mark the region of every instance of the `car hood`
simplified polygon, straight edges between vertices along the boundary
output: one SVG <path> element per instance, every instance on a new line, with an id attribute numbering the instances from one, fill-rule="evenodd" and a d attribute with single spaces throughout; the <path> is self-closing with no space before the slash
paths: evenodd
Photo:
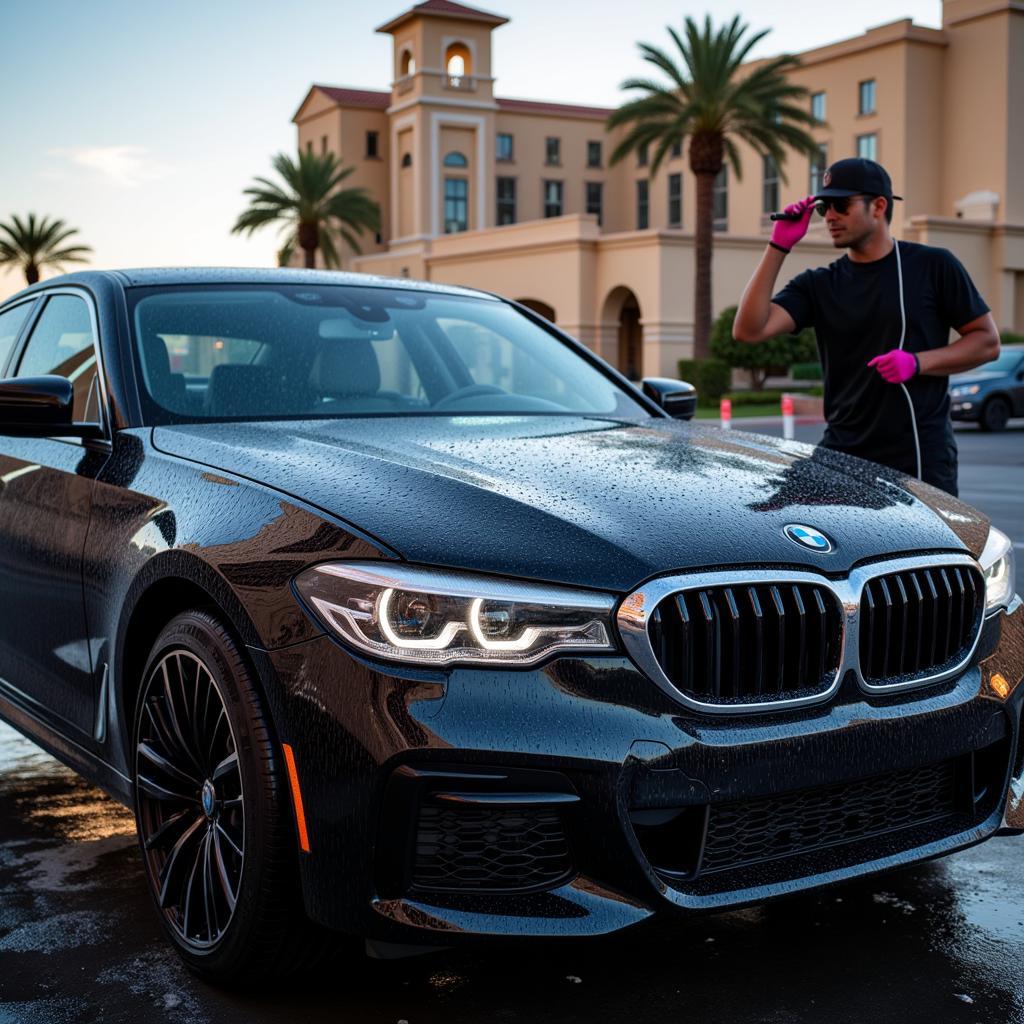
<path id="1" fill-rule="evenodd" d="M 793 442 L 662 419 L 625 422 L 579 417 L 482 417 L 462 416 L 207 424 L 153 428 L 153 444 L 158 450 L 263 483 L 347 521 L 408 561 L 625 591 L 653 575 L 699 567 L 801 565 L 841 573 L 865 558 L 924 550 L 969 550 L 977 556 L 985 542 L 989 522 L 978 512 L 939 491 L 873 464 Z M 831 554 L 814 553 L 783 534 L 786 524 L 807 524 L 825 533 L 835 545 Z"/>

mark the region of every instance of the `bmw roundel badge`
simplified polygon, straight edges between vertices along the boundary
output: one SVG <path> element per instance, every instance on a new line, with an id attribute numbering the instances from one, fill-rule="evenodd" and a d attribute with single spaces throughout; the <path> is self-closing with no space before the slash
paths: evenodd
<path id="1" fill-rule="evenodd" d="M 829 553 L 834 550 L 834 546 L 828 537 L 810 526 L 799 524 L 791 524 L 785 526 L 783 531 L 788 538 L 805 547 L 822 554 Z"/>

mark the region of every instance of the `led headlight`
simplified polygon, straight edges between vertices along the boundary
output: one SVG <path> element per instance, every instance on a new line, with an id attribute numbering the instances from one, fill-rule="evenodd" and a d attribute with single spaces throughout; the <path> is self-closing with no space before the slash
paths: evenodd
<path id="1" fill-rule="evenodd" d="M 953 387 L 950 392 L 953 397 L 960 397 L 977 394 L 980 390 L 980 386 L 976 384 L 971 385 L 961 385 Z"/>
<path id="2" fill-rule="evenodd" d="M 423 569 L 382 562 L 338 562 L 315 566 L 296 577 L 297 591 L 328 628 L 360 650 L 378 658 L 424 664 L 482 663 L 512 665 L 531 665 L 555 651 L 584 653 L 615 650 L 610 624 L 614 597 L 541 584 L 519 583 L 465 573 Z"/>
<path id="3" fill-rule="evenodd" d="M 986 588 L 986 614 L 1009 604 L 1015 594 L 1015 562 L 1013 545 L 1007 536 L 994 527 L 991 527 L 986 544 L 979 558 L 979 562 L 984 573 Z"/>

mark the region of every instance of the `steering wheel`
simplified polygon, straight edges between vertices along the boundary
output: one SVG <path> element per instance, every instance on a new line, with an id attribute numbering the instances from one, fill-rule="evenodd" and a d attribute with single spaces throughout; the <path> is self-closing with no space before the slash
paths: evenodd
<path id="1" fill-rule="evenodd" d="M 487 394 L 506 394 L 505 390 L 500 387 L 493 385 L 473 384 L 456 389 L 433 404 L 433 409 L 443 409 L 463 398 Z"/>

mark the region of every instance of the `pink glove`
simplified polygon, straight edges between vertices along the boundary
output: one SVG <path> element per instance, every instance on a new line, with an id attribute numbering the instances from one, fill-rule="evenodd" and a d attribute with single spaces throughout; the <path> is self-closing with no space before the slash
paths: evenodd
<path id="1" fill-rule="evenodd" d="M 894 349 L 869 361 L 867 366 L 876 368 L 879 374 L 889 383 L 903 383 L 915 375 L 919 369 L 918 361 L 914 354 L 900 349 Z"/>
<path id="2" fill-rule="evenodd" d="M 810 219 L 814 209 L 815 200 L 813 196 L 807 196 L 802 200 L 785 208 L 784 213 L 800 213 L 800 218 L 796 220 L 775 220 L 771 237 L 771 243 L 788 252 L 803 238 L 807 231 Z"/>

